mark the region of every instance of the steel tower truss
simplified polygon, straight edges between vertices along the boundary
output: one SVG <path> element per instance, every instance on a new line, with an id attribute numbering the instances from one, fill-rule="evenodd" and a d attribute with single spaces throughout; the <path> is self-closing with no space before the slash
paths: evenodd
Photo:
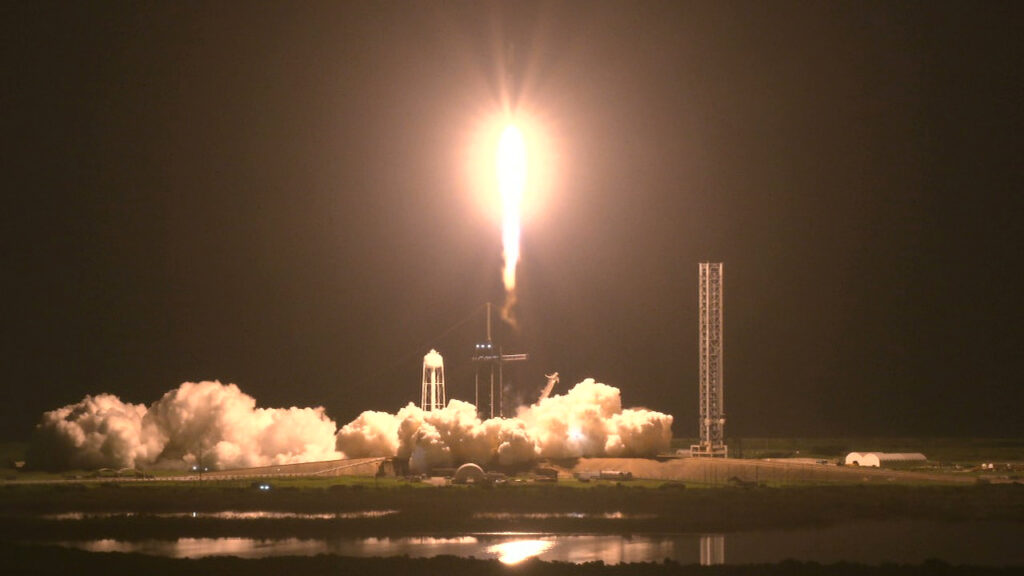
<path id="1" fill-rule="evenodd" d="M 699 270 L 699 391 L 699 444 L 691 446 L 691 456 L 727 457 L 728 453 L 724 435 L 725 416 L 724 411 L 723 366 L 723 336 L 722 263 L 699 263 Z"/>
<path id="2" fill-rule="evenodd" d="M 504 392 L 503 365 L 508 362 L 524 361 L 528 359 L 526 354 L 503 354 L 501 348 L 496 349 L 491 339 L 491 303 L 486 304 L 486 341 L 476 344 L 472 360 L 477 366 L 474 385 L 475 391 L 475 403 L 479 418 L 484 419 L 506 416 L 506 407 L 503 400 Z M 481 399 L 481 379 L 485 385 L 484 392 L 487 398 Z"/>

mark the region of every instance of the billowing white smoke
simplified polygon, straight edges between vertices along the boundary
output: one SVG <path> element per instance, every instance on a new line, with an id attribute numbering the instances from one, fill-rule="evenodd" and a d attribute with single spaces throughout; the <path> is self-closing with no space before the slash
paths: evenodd
<path id="1" fill-rule="evenodd" d="M 125 403 L 109 393 L 95 396 L 87 396 L 80 402 L 45 413 L 36 431 L 29 457 L 33 467 L 52 469 L 117 467 L 132 466 L 137 462 L 152 462 L 161 453 L 163 441 L 158 433 L 149 425 L 143 435 L 144 421 L 147 410 L 144 405 Z"/>
<path id="2" fill-rule="evenodd" d="M 408 460 L 415 470 L 466 462 L 490 462 L 496 456 L 503 462 L 511 463 L 531 460 L 537 456 L 535 445 L 520 422 L 514 420 L 493 419 L 482 422 L 476 417 L 476 409 L 472 404 L 452 399 L 445 409 L 426 412 L 411 403 L 394 414 L 367 411 L 341 429 L 337 437 L 337 448 L 348 457 L 395 456 Z"/>
<path id="3" fill-rule="evenodd" d="M 51 469 L 149 466 L 163 461 L 194 463 L 223 468 L 258 466 L 333 459 L 342 457 L 334 449 L 336 424 L 325 415 L 323 408 L 256 409 L 255 400 L 233 384 L 206 381 L 198 383 L 186 383 L 169 392 L 147 409 L 144 405 L 124 403 L 114 395 L 86 396 L 81 402 L 45 413 L 37 428 L 31 452 L 32 466 Z"/>
<path id="4" fill-rule="evenodd" d="M 564 394 L 548 397 L 531 406 L 520 408 L 516 418 L 478 419 L 474 405 L 454 399 L 444 409 L 426 412 L 411 403 L 396 414 L 367 411 L 335 433 L 337 427 L 321 408 L 257 409 L 255 400 L 233 384 L 214 382 L 184 383 L 149 406 L 125 403 L 111 394 L 88 396 L 78 403 L 45 413 L 37 428 L 30 455 L 32 466 L 47 469 L 141 467 L 182 462 L 220 468 L 246 467 L 371 456 L 395 456 L 407 460 L 414 472 L 469 462 L 508 465 L 527 463 L 540 457 L 561 458 L 588 456 L 649 456 L 669 449 L 672 416 L 643 409 L 622 409 L 619 389 L 586 379 Z"/>
<path id="5" fill-rule="evenodd" d="M 432 467 L 472 462 L 485 465 L 495 462 L 506 465 L 529 462 L 539 457 L 562 458 L 589 456 L 650 456 L 668 449 L 671 438 L 672 416 L 643 409 L 622 410 L 619 389 L 587 379 L 577 385 L 566 394 L 545 398 L 532 406 L 520 408 L 516 418 L 479 420 L 473 405 L 453 399 L 445 409 L 425 412 L 411 403 L 394 415 L 380 412 L 365 412 L 340 430 L 337 437 L 337 449 L 349 457 L 394 456 L 408 460 L 412 471 L 425 471 Z"/>

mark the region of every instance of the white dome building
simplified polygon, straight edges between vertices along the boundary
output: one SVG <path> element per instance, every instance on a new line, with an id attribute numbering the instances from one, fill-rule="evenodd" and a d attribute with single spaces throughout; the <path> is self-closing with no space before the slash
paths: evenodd
<path id="1" fill-rule="evenodd" d="M 455 484 L 478 484 L 486 481 L 486 474 L 480 466 L 474 463 L 466 463 L 459 467 L 455 473 L 452 482 Z"/>
<path id="2" fill-rule="evenodd" d="M 885 464 L 903 463 L 912 462 L 923 462 L 927 461 L 926 456 L 920 453 L 893 453 L 871 452 L 864 453 L 852 452 L 845 457 L 845 465 L 851 466 L 874 467 L 880 467 Z"/>

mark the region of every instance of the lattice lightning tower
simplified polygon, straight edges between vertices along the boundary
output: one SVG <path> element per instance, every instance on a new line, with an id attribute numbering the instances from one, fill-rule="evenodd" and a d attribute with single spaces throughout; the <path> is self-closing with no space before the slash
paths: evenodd
<path id="1" fill-rule="evenodd" d="M 723 378 L 723 340 L 722 263 L 699 263 L 699 364 L 700 388 L 699 425 L 700 437 L 699 444 L 691 446 L 692 456 L 727 457 L 728 453 L 724 440 L 724 426 L 725 422 Z"/>

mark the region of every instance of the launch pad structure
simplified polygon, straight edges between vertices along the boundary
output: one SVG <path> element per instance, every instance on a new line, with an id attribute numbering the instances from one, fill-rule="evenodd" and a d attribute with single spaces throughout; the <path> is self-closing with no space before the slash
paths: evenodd
<path id="1" fill-rule="evenodd" d="M 486 304 L 486 340 L 475 345 L 472 361 L 477 366 L 474 378 L 475 400 L 478 416 L 482 418 L 505 417 L 503 398 L 504 394 L 503 365 L 508 362 L 527 361 L 527 354 L 503 354 L 501 348 L 495 349 L 492 339 L 491 322 L 491 303 Z M 481 380 L 484 384 L 485 398 L 481 399 Z"/>
<path id="2" fill-rule="evenodd" d="M 723 372 L 723 334 L 722 263 L 699 263 L 699 443 L 691 446 L 691 457 L 728 457 L 728 449 L 724 441 L 724 428 L 725 422 Z"/>

